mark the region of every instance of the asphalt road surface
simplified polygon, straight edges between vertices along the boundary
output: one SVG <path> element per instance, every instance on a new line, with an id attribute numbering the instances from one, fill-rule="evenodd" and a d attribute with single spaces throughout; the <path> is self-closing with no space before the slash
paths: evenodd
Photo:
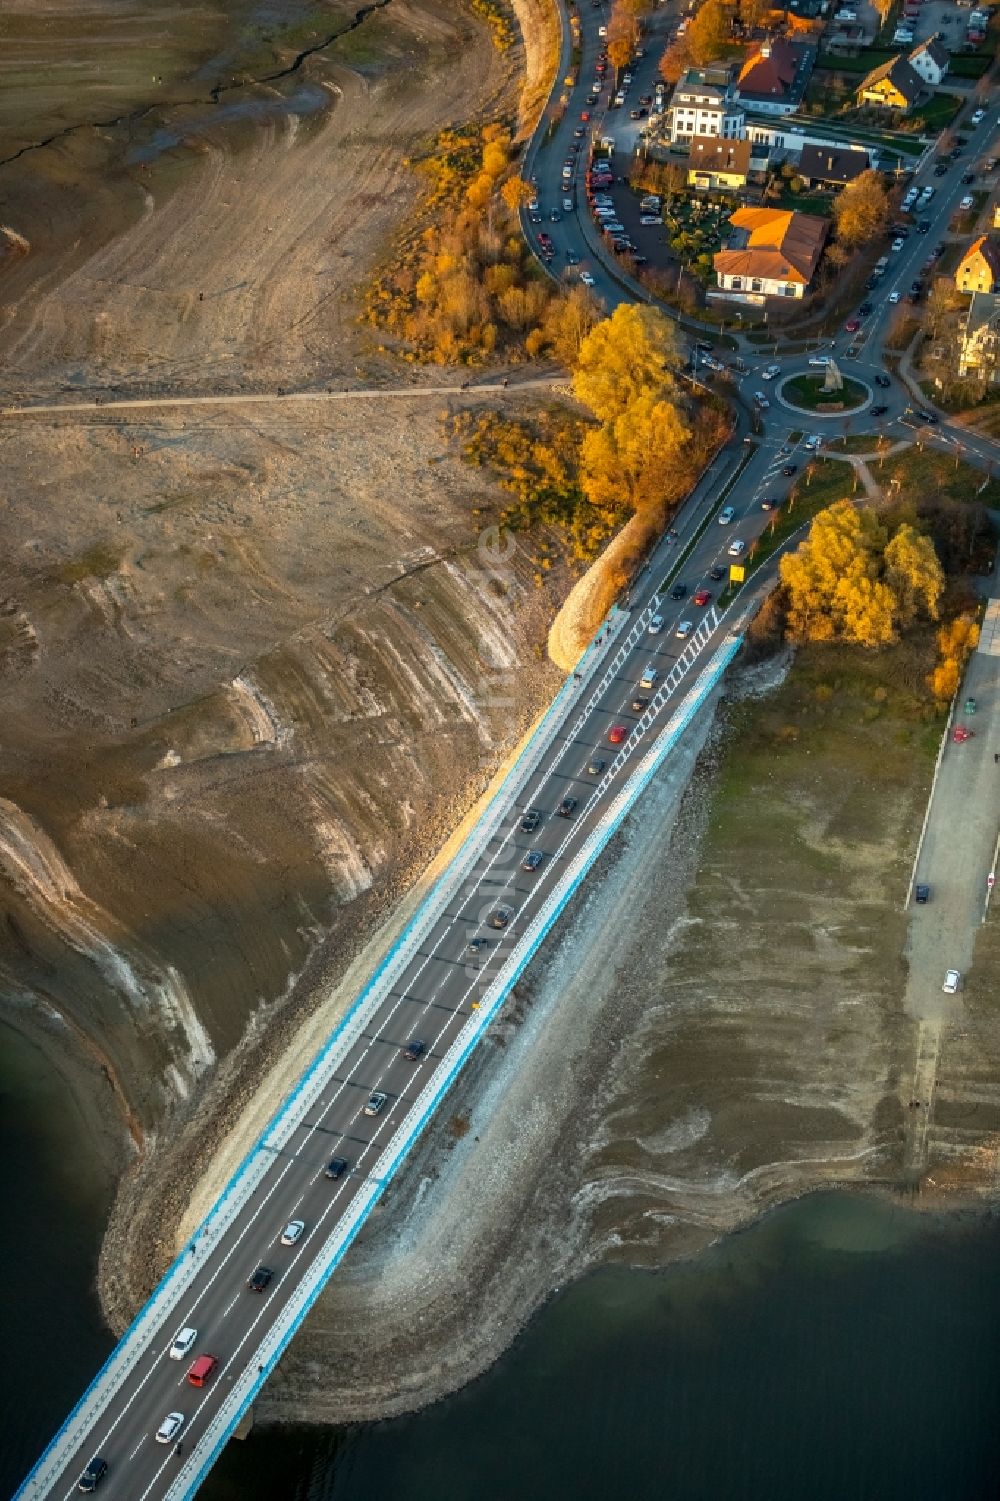
<path id="1" fill-rule="evenodd" d="M 54 1483 L 31 1483 L 23 1495 L 69 1498 L 93 1454 L 109 1461 L 101 1496 L 139 1501 L 166 1496 L 236 1379 L 257 1362 L 261 1341 L 367 1177 L 372 1166 L 500 967 L 554 879 L 621 787 L 631 763 L 609 781 L 606 773 L 619 749 L 608 737 L 619 726 L 628 745 L 643 711 L 635 701 L 656 691 L 639 687 L 645 668 L 655 666 L 659 687 L 688 644 L 676 634 L 680 621 L 715 621 L 715 598 L 723 584 L 709 574 L 733 561 L 727 550 L 735 536 L 748 544 L 768 520 L 758 503 L 783 456 L 767 444 L 754 454 L 729 502 L 737 511 L 731 525 L 710 521 L 680 566 L 675 561 L 708 512 L 716 508 L 720 477 L 743 452 L 737 436 L 707 473 L 683 513 L 677 533 L 665 539 L 632 600 L 632 620 L 644 619 L 643 632 L 592 708 L 581 717 L 581 703 L 572 704 L 553 743 L 476 867 L 475 878 L 437 924 L 361 1037 L 336 1061 L 318 1106 L 304 1113 L 290 1148 L 268 1161 L 266 1176 L 203 1267 L 192 1254 L 190 1289 L 119 1392 L 65 1460 Z M 166 1414 L 177 1411 L 185 1418 L 182 1457 L 153 1437 Z M 185 1379 L 192 1359 L 207 1352 L 220 1362 L 205 1388 L 196 1389 Z M 168 1359 L 169 1344 L 183 1325 L 199 1331 L 189 1359 Z M 676 694 L 666 701 L 654 727 L 660 729 L 726 625 L 721 626 Z M 672 568 L 687 591 L 680 601 L 655 593 Z M 260 1264 L 272 1270 L 272 1279 L 260 1294 L 247 1290 L 247 1279 Z M 280 1244 L 283 1227 L 294 1219 L 305 1223 L 301 1237 L 292 1247 Z M 341 1177 L 331 1181 L 323 1171 L 334 1156 L 349 1164 Z M 387 1101 L 376 1116 L 365 1112 L 373 1091 L 384 1092 Z M 662 631 L 650 635 L 644 623 L 655 610 L 665 617 Z M 513 914 L 504 929 L 491 926 L 491 915 L 508 906 Z M 530 808 L 539 812 L 537 829 L 524 833 L 520 820 Z M 407 1061 L 403 1051 L 413 1039 L 425 1044 L 419 1060 Z M 578 800 L 569 817 L 559 816 L 558 808 L 567 795 Z M 536 870 L 526 871 L 521 863 L 532 850 L 542 856 Z M 700 586 L 711 593 L 707 603 L 695 605 L 691 597 Z"/>
<path id="2" fill-rule="evenodd" d="M 715 598 L 722 584 L 711 571 L 728 568 L 734 538 L 749 545 L 769 521 L 760 500 L 788 491 L 782 472 L 803 444 L 790 433 L 851 431 L 851 419 L 804 419 L 773 401 L 766 413 L 764 438 L 726 500 L 736 513 L 730 525 L 709 521 L 659 599 L 655 590 L 708 511 L 716 510 L 725 460 L 712 466 L 633 593 L 632 615 L 645 621 L 655 610 L 665 616 L 662 632 L 644 632 L 586 714 L 571 705 L 554 742 L 490 844 L 468 888 L 439 921 L 360 1037 L 337 1058 L 318 1104 L 303 1114 L 290 1148 L 272 1156 L 262 1181 L 204 1266 L 193 1253 L 189 1292 L 103 1412 L 95 1416 L 72 1453 L 61 1454 L 58 1475 L 29 1482 L 19 1495 L 70 1499 L 81 1471 L 95 1453 L 110 1466 L 98 1494 L 123 1501 L 151 1501 L 169 1494 L 236 1380 L 257 1367 L 260 1344 L 359 1192 L 370 1187 L 370 1170 L 541 902 L 628 774 L 628 764 L 610 781 L 604 773 L 617 753 L 609 732 L 620 726 L 628 744 L 643 710 L 634 706 L 644 669 L 653 665 L 661 683 L 687 645 L 676 633 L 681 621 L 714 620 Z M 942 179 L 920 174 L 938 189 L 925 217 L 932 222 L 927 235 L 911 233 L 877 295 L 853 357 L 846 356 L 849 335 L 832 341 L 846 372 L 870 381 L 880 367 L 891 291 L 909 285 L 961 196 L 961 168 L 994 137 L 997 121 L 992 111 L 961 160 Z M 538 155 L 539 199 L 553 207 L 561 197 L 562 138 Z M 577 93 L 587 93 L 604 10 L 583 11 L 585 60 Z M 886 394 L 886 428 L 911 437 L 897 424 L 913 401 L 896 382 Z M 183 1414 L 183 1456 L 153 1437 L 165 1415 Z M 219 1363 L 205 1388 L 187 1382 L 190 1359 L 209 1352 Z M 963 433 L 937 431 L 934 441 L 962 443 L 983 462 L 997 447 Z M 189 1360 L 170 1360 L 167 1348 L 182 1325 L 199 1331 Z M 562 256 L 580 231 L 576 213 L 561 217 L 550 229 Z M 596 288 L 610 306 L 624 297 L 621 288 L 595 259 Z M 751 400 L 766 359 L 747 358 L 739 387 Z M 263 1292 L 249 1292 L 246 1279 L 260 1265 L 273 1273 Z M 292 1246 L 281 1245 L 282 1230 L 291 1219 L 303 1221 L 302 1235 Z M 649 92 L 656 57 L 642 60 L 651 75 L 633 82 L 632 93 Z M 334 1180 L 323 1171 L 334 1156 L 345 1159 L 347 1170 Z M 378 1114 L 365 1113 L 373 1090 L 387 1096 Z M 418 1060 L 408 1062 L 403 1051 L 413 1039 L 425 1045 Z M 520 821 L 532 808 L 539 814 L 537 828 L 526 833 Z M 783 374 L 806 366 L 800 356 L 778 362 Z M 676 696 L 665 703 L 654 728 L 659 729 L 675 707 Z M 490 925 L 501 906 L 511 909 L 506 927 Z M 541 858 L 535 870 L 524 870 L 522 861 L 534 850 Z M 578 802 L 566 818 L 557 811 L 567 795 Z M 575 130 L 572 104 L 560 131 Z M 675 581 L 686 586 L 683 599 L 670 598 Z M 692 603 L 699 587 L 711 596 L 705 604 Z M 730 466 L 741 448 L 737 439 L 727 452 Z"/>

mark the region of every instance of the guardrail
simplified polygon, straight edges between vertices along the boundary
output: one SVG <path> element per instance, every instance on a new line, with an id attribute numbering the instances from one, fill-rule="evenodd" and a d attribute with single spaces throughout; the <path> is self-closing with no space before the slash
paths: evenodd
<path id="1" fill-rule="evenodd" d="M 416 942 L 426 935 L 494 835 L 509 803 L 534 772 L 551 745 L 568 704 L 583 693 L 632 617 L 615 606 L 594 641 L 589 645 L 576 670 L 561 687 L 447 871 L 443 873 L 294 1088 L 285 1097 L 270 1121 L 246 1154 L 184 1251 L 176 1258 L 15 1495 L 15 1501 L 40 1501 L 93 1425 L 161 1333 L 161 1325 L 186 1292 L 199 1265 L 211 1253 L 263 1177 L 277 1148 L 292 1134 L 301 1111 L 309 1108 L 324 1086 L 331 1057 L 363 1028 L 367 1015 L 380 1004 Z"/>
<path id="2" fill-rule="evenodd" d="M 460 1072 L 471 1053 L 573 895 L 705 699 L 714 688 L 739 647 L 742 637 L 730 631 L 620 792 L 570 861 L 513 950 L 504 968 L 482 997 L 479 1009 L 470 1016 L 369 1173 L 367 1181 L 328 1238 L 322 1258 L 317 1257 L 260 1346 L 258 1370 L 246 1370 L 180 1471 L 168 1494 L 171 1501 L 193 1496 L 332 1273 L 348 1250 L 369 1213 Z"/>
<path id="3" fill-rule="evenodd" d="M 303 1113 L 325 1085 L 332 1058 L 359 1031 L 373 1008 L 380 1005 L 414 946 L 425 937 L 495 835 L 511 803 L 551 747 L 568 704 L 585 693 L 624 629 L 626 635 L 600 680 L 606 685 L 645 629 L 658 603 L 655 596 L 626 630 L 629 614 L 616 610 L 586 652 L 575 674 L 565 681 L 468 838 L 310 1065 L 244 1158 L 184 1252 L 175 1261 L 16 1494 L 15 1501 L 40 1501 L 124 1382 L 161 1333 L 163 1323 L 264 1174 L 278 1148 L 299 1125 Z M 570 897 L 738 647 L 740 638 L 732 631 L 723 645 L 568 866 L 451 1048 L 387 1146 L 308 1273 L 295 1288 L 283 1312 L 261 1343 L 257 1371 L 244 1371 L 223 1408 L 170 1484 L 170 1498 L 193 1495 L 222 1447 L 353 1240 L 384 1187 L 423 1128 L 475 1044 Z M 694 664 L 720 620 L 713 605 L 667 679 L 673 691 Z M 648 708 L 615 761 L 620 767 L 636 752 L 656 711 Z M 666 682 L 657 695 L 660 708 L 668 695 Z M 609 784 L 610 772 L 593 795 Z"/>

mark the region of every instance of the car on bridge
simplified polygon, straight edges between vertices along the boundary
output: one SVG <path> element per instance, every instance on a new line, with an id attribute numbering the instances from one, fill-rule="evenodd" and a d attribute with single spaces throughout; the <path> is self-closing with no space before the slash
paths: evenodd
<path id="1" fill-rule="evenodd" d="M 557 816 L 565 818 L 570 818 L 577 806 L 577 798 L 572 796 L 566 796 L 562 800 L 556 810 Z"/>
<path id="2" fill-rule="evenodd" d="M 255 1293 L 262 1293 L 270 1283 L 273 1277 L 273 1270 L 260 1264 L 254 1271 L 247 1280 L 247 1289 Z"/>
<path id="3" fill-rule="evenodd" d="M 692 602 L 698 606 L 706 606 L 711 600 L 711 593 L 707 589 L 701 588 L 695 592 L 692 598 Z"/>
<path id="4" fill-rule="evenodd" d="M 498 930 L 507 929 L 514 916 L 514 909 L 507 905 L 501 905 L 492 912 L 488 919 L 489 926 Z"/>
<path id="5" fill-rule="evenodd" d="M 403 1050 L 403 1056 L 406 1061 L 413 1062 L 417 1062 L 426 1051 L 426 1046 L 425 1042 L 419 1039 L 411 1039 Z"/>
<path id="6" fill-rule="evenodd" d="M 292 1220 L 285 1227 L 281 1236 L 281 1245 L 290 1246 L 296 1244 L 303 1234 L 305 1226 L 304 1222 L 300 1220 Z"/>
<path id="7" fill-rule="evenodd" d="M 388 1095 L 381 1091 L 373 1091 L 369 1097 L 364 1109 L 365 1116 L 378 1116 L 383 1110 L 388 1101 Z"/>
<path id="8" fill-rule="evenodd" d="M 605 767 L 605 763 L 603 759 L 593 757 L 588 763 L 586 767 L 586 774 L 594 776 L 601 774 Z"/>
<path id="9" fill-rule="evenodd" d="M 693 628 L 693 623 L 689 620 L 681 620 L 675 630 L 675 637 L 682 640 L 687 638 L 690 634 Z"/>
<path id="10" fill-rule="evenodd" d="M 648 627 L 648 634 L 655 635 L 661 633 L 664 628 L 665 621 L 663 614 L 654 614 L 650 619 Z"/>
<path id="11" fill-rule="evenodd" d="M 627 734 L 627 730 L 625 726 L 616 724 L 612 726 L 608 734 L 608 739 L 611 744 L 621 744 L 625 739 Z"/>
<path id="12" fill-rule="evenodd" d="M 197 1339 L 197 1330 L 192 1327 L 185 1327 L 177 1334 L 168 1352 L 171 1359 L 180 1360 L 186 1357 L 193 1347 Z"/>
<path id="13" fill-rule="evenodd" d="M 80 1477 L 77 1487 L 79 1492 L 88 1493 L 93 1493 L 108 1471 L 108 1462 L 102 1456 L 95 1456 L 90 1461 Z"/>
<path id="14" fill-rule="evenodd" d="M 337 1180 L 347 1171 L 348 1165 L 347 1160 L 338 1156 L 331 1159 L 324 1171 L 324 1176 L 329 1179 L 333 1180 Z"/>
<path id="15" fill-rule="evenodd" d="M 525 856 L 521 863 L 521 870 L 528 872 L 532 872 L 538 869 L 542 862 L 543 858 L 543 853 L 539 850 L 531 850 Z"/>
<path id="16" fill-rule="evenodd" d="M 185 1427 L 186 1419 L 184 1414 L 175 1411 L 167 1414 L 157 1431 L 155 1437 L 158 1443 L 167 1444 L 176 1440 Z"/>
<path id="17" fill-rule="evenodd" d="M 537 829 L 541 821 L 542 815 L 540 811 L 536 809 L 529 809 L 521 819 L 520 828 L 523 833 L 532 833 Z"/>
<path id="18" fill-rule="evenodd" d="M 187 1374 L 188 1383 L 195 1387 L 203 1387 L 218 1366 L 218 1359 L 209 1353 L 200 1356 L 194 1361 Z M 289 1244 L 294 1242 L 286 1242 L 283 1234 L 281 1242 Z M 303 1229 L 302 1222 L 291 1222 L 295 1224 L 299 1224 Z"/>

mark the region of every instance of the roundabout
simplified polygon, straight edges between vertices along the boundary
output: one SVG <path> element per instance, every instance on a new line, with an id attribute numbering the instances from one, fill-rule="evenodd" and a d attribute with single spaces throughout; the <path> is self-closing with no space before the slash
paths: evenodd
<path id="1" fill-rule="evenodd" d="M 830 389 L 826 371 L 816 370 L 789 375 L 780 382 L 776 393 L 785 408 L 813 417 L 837 417 L 854 414 L 864 409 L 870 404 L 873 394 L 870 386 L 854 377 L 842 376 L 838 370 L 839 389 Z"/>

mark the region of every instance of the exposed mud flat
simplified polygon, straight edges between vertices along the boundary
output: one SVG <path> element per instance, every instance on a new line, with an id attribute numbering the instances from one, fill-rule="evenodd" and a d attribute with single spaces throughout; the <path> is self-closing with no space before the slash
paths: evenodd
<path id="1" fill-rule="evenodd" d="M 653 1266 L 697 1251 L 776 1203 L 821 1186 L 851 1184 L 904 1193 L 905 1095 L 914 1065 L 914 1027 L 902 1012 L 904 915 L 900 907 L 931 768 L 907 725 L 897 725 L 900 758 L 880 783 L 860 781 L 841 753 L 854 734 L 851 703 L 834 709 L 826 755 L 819 737 L 783 756 L 781 732 L 809 689 L 779 686 L 788 660 L 733 673 L 720 722 L 704 721 L 669 762 L 516 993 L 508 1009 L 292 1345 L 259 1405 L 261 1419 L 344 1421 L 401 1413 L 440 1397 L 486 1369 L 552 1289 L 601 1260 Z M 986 980 L 975 1007 L 974 1040 L 959 1028 L 950 1036 L 949 1088 L 965 1099 L 963 1120 L 936 1128 L 922 1202 L 939 1202 L 940 1189 L 995 1192 L 1000 1028 Z"/>

